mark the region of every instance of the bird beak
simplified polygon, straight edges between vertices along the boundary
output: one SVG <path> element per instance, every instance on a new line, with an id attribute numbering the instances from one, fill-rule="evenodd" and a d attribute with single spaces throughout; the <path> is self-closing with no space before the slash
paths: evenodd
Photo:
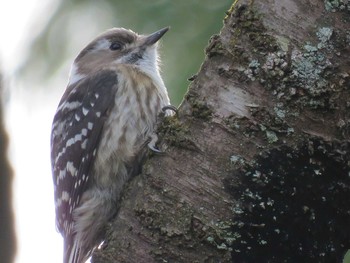
<path id="1" fill-rule="evenodd" d="M 169 29 L 169 27 L 166 27 L 162 29 L 151 34 L 147 36 L 146 35 L 145 41 L 143 45 L 150 46 L 156 43 Z"/>

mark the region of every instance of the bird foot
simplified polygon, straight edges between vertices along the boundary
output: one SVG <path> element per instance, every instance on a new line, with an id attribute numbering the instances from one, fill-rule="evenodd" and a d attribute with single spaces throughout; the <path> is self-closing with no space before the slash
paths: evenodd
<path id="1" fill-rule="evenodd" d="M 164 106 L 162 109 L 162 113 L 163 113 L 165 114 L 167 110 L 171 110 L 172 111 L 176 114 L 178 113 L 178 110 L 175 106 L 171 105 L 166 105 L 168 106 Z"/>
<path id="2" fill-rule="evenodd" d="M 156 133 L 154 133 L 149 136 L 149 141 L 147 145 L 150 150 L 154 152 L 159 154 L 163 153 L 163 152 L 159 150 L 156 146 L 157 140 L 158 142 L 158 137 Z M 171 105 L 166 105 L 168 106 L 164 106 L 162 109 L 161 119 L 163 119 L 166 115 L 166 111 L 170 110 L 176 114 L 178 113 L 178 109 L 175 106 Z M 166 116 L 169 116 L 173 115 L 174 114 L 170 114 Z"/>
<path id="3" fill-rule="evenodd" d="M 156 153 L 163 153 L 163 152 L 156 148 L 156 144 L 158 140 L 158 137 L 156 133 L 152 133 L 154 134 L 150 135 L 150 139 L 149 137 L 150 140 L 148 144 L 147 145 L 149 149 Z"/>

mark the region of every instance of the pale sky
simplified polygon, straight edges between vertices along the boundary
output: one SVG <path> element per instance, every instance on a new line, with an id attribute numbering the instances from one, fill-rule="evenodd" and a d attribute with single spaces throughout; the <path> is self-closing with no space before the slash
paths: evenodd
<path id="1" fill-rule="evenodd" d="M 62 263 L 62 238 L 55 228 L 53 190 L 50 167 L 49 139 L 51 122 L 62 90 L 56 90 L 57 94 L 48 93 L 45 87 L 35 87 L 30 83 L 21 83 L 15 76 L 16 69 L 29 50 L 31 39 L 36 36 L 45 25 L 51 15 L 55 10 L 58 0 L 28 0 L 24 1 L 16 0 L 0 1 L 0 31 L 3 37 L 0 42 L 0 67 L 4 77 L 4 82 L 6 91 L 5 112 L 7 130 L 10 136 L 10 159 L 15 172 L 13 191 L 14 195 L 13 204 L 16 222 L 17 248 L 16 263 L 26 263 L 30 262 L 43 263 Z"/>

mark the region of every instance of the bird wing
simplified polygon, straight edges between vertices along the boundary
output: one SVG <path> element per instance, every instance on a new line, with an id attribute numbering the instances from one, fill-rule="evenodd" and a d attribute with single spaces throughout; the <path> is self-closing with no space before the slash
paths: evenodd
<path id="1" fill-rule="evenodd" d="M 74 224 L 73 217 L 74 208 L 78 206 L 82 194 L 87 188 L 96 152 L 98 148 L 101 135 L 105 121 L 111 109 L 114 105 L 115 95 L 117 91 L 118 79 L 117 72 L 110 70 L 104 70 L 82 80 L 72 87 L 68 87 L 61 100 L 54 118 L 51 137 L 51 161 L 53 176 L 55 193 L 56 223 L 58 230 L 66 237 L 72 234 Z"/>

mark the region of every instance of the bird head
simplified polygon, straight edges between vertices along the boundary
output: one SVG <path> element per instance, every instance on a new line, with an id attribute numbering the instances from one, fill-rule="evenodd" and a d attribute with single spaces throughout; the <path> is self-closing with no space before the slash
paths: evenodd
<path id="1" fill-rule="evenodd" d="M 118 64 L 128 64 L 146 73 L 158 73 L 158 63 L 157 46 L 158 40 L 170 29 L 167 27 L 148 35 L 139 35 L 133 31 L 122 28 L 114 28 L 110 29 L 98 36 L 83 49 L 76 58 L 72 66 L 70 76 L 69 85 L 73 84 L 86 76 L 104 68 Z"/>

